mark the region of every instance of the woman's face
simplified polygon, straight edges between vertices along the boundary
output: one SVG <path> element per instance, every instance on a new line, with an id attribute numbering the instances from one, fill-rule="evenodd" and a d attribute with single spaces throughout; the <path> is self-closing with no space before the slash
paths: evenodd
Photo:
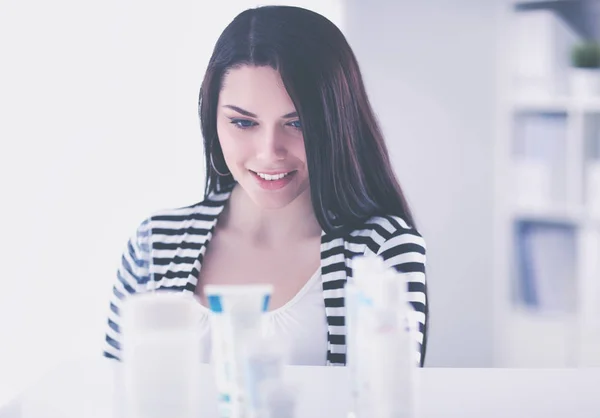
<path id="1" fill-rule="evenodd" d="M 223 86 L 218 100 L 217 121 L 217 132 L 226 163 L 234 178 L 258 206 L 268 209 L 277 209 L 287 205 L 302 195 L 309 193 L 309 181 L 304 142 L 301 126 L 295 107 L 285 88 L 278 72 L 270 67 L 245 66 L 230 70 L 224 77 Z M 224 167 L 217 166 L 218 171 L 225 171 Z"/>

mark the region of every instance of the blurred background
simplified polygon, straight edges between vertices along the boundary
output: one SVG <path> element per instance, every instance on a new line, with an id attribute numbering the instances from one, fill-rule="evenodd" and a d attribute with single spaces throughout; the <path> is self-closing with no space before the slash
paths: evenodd
<path id="1" fill-rule="evenodd" d="M 600 53 L 590 41 L 600 39 L 600 1 L 525 1 L 495 0 L 312 0 L 279 2 L 174 0 L 169 2 L 130 0 L 81 1 L 59 0 L 51 2 L 3 0 L 0 11 L 0 234 L 2 269 L 0 284 L 0 397 L 9 397 L 60 362 L 72 356 L 101 354 L 109 296 L 125 241 L 143 219 L 155 210 L 192 204 L 202 199 L 204 182 L 203 154 L 197 111 L 198 89 L 213 46 L 226 24 L 241 10 L 261 4 L 299 5 L 324 14 L 342 29 L 357 54 L 371 100 L 385 133 L 395 168 L 427 242 L 431 316 L 427 367 L 580 367 L 600 364 Z"/>

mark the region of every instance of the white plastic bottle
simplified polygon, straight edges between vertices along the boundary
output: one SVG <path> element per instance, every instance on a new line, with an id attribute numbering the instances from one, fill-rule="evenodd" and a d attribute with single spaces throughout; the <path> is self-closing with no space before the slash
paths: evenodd
<path id="1" fill-rule="evenodd" d="M 183 418 L 196 418 L 202 415 L 199 399 L 201 375 L 200 370 L 200 338 L 198 327 L 201 315 L 197 302 L 191 296 L 174 292 L 160 291 L 134 295 L 127 300 L 122 309 L 123 345 L 122 371 L 123 383 L 123 397 L 119 403 L 124 410 L 122 416 L 129 418 L 161 418 L 168 416 Z"/>
<path id="2" fill-rule="evenodd" d="M 415 373 L 417 366 L 415 359 L 416 344 L 414 337 L 414 328 L 411 324 L 411 307 L 407 300 L 407 284 L 403 277 L 394 270 L 386 267 L 382 259 L 375 256 L 364 256 L 353 260 L 353 278 L 349 289 L 351 298 L 350 302 L 348 338 L 349 342 L 349 364 L 351 376 L 354 380 L 355 400 L 352 415 L 358 418 L 415 418 Z"/>

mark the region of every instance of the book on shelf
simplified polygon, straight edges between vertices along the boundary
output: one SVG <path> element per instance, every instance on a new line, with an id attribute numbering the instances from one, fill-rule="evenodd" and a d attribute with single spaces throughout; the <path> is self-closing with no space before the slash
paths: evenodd
<path id="1" fill-rule="evenodd" d="M 565 313 L 572 312 L 575 308 L 577 286 L 576 273 L 576 236 L 573 228 L 568 226 L 535 222 L 520 222 L 516 229 L 517 273 L 517 294 L 519 302 L 542 313 Z"/>
<path id="2" fill-rule="evenodd" d="M 551 114 L 538 113 L 520 115 L 516 118 L 515 123 L 513 143 L 514 185 L 514 196 L 516 207 L 537 209 L 550 208 L 559 205 L 565 206 L 567 196 L 566 191 L 566 161 L 567 133 L 566 116 L 558 114 Z"/>
<path id="3" fill-rule="evenodd" d="M 515 12 L 513 21 L 511 45 L 513 70 L 513 84 L 515 96 L 523 98 L 552 97 L 568 94 L 569 89 L 570 52 L 572 47 L 578 40 L 579 36 L 559 14 L 549 9 L 537 9 L 533 10 L 524 10 Z"/>

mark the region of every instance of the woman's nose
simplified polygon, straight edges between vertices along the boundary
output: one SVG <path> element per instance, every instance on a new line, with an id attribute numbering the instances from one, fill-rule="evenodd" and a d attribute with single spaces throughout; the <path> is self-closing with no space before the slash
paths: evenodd
<path id="1" fill-rule="evenodd" d="M 284 139 L 282 134 L 277 132 L 275 129 L 270 129 L 264 131 L 259 140 L 259 157 L 265 161 L 280 160 L 285 159 L 287 152 Z"/>

